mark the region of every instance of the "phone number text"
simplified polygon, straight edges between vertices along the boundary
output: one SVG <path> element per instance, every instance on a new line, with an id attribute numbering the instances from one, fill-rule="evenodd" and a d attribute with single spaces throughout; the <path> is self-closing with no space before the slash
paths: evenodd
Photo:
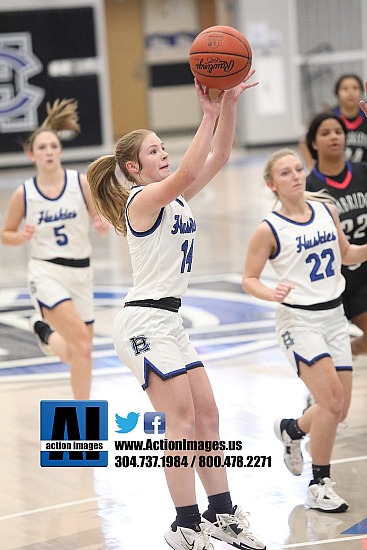
<path id="1" fill-rule="evenodd" d="M 169 468 L 186 467 L 204 467 L 208 468 L 229 467 L 245 468 L 262 467 L 271 467 L 271 456 L 260 455 L 248 456 L 237 455 L 221 457 L 222 456 L 200 455 L 187 456 L 185 455 L 165 455 L 161 456 L 151 455 L 143 455 L 139 456 L 133 455 L 115 455 L 115 467 L 120 468 L 126 468 L 131 467 L 136 468 L 141 467 L 154 468 L 165 467 Z"/>

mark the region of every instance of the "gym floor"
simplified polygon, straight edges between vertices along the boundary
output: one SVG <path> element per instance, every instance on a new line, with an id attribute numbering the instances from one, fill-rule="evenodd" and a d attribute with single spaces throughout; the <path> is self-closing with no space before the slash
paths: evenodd
<path id="1" fill-rule="evenodd" d="M 306 403 L 307 391 L 277 348 L 274 331 L 274 304 L 257 301 L 241 291 L 241 276 L 249 235 L 275 204 L 262 181 L 262 167 L 271 150 L 235 150 L 229 163 L 202 194 L 191 202 L 198 224 L 193 277 L 188 294 L 183 301 L 182 314 L 192 339 L 205 363 L 216 397 L 221 419 L 221 439 L 228 441 L 241 441 L 246 468 L 237 461 L 227 470 L 233 501 L 250 513 L 251 530 L 272 550 L 295 548 L 321 550 L 367 550 L 367 425 L 367 356 L 355 360 L 352 406 L 346 422 L 339 426 L 332 461 L 332 478 L 337 484 L 336 489 L 351 505 L 344 514 L 326 514 L 304 508 L 304 500 L 312 469 L 307 437 L 303 445 L 305 468 L 301 476 L 293 477 L 283 464 L 282 446 L 272 432 L 275 418 L 300 416 Z M 162 468 L 116 468 L 114 456 L 114 440 L 131 437 L 116 433 L 115 413 L 125 417 L 130 411 L 139 412 L 141 417 L 152 409 L 147 397 L 131 374 L 115 355 L 111 339 L 112 325 L 124 295 L 131 282 L 131 271 L 126 242 L 111 232 L 104 240 L 92 233 L 96 313 L 92 399 L 109 401 L 109 467 L 40 467 L 40 400 L 72 400 L 67 368 L 54 358 L 43 357 L 27 324 L 32 311 L 26 286 L 27 248 L 0 248 L 0 362 L 1 440 L 0 529 L 2 550 L 131 550 L 143 548 L 163 549 L 168 547 L 162 536 L 174 518 L 174 509 L 167 490 Z M 0 222 L 3 218 L 10 194 L 33 170 L 29 168 L 0 171 Z M 262 466 L 250 467 L 246 456 L 268 457 Z M 198 482 L 198 503 L 205 510 L 206 497 Z M 172 145 L 174 165 L 181 148 Z M 216 549 L 224 550 L 226 544 L 213 540 Z M 268 267 L 264 277 L 274 280 L 273 272 Z M 87 165 L 70 166 L 86 171 Z"/>

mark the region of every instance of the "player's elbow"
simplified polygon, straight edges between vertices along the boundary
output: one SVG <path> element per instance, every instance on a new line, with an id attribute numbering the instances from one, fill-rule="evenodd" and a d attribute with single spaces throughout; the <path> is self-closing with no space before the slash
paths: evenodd
<path id="1" fill-rule="evenodd" d="M 259 276 L 255 274 L 252 273 L 252 271 L 248 271 L 245 269 L 242 280 L 242 288 L 245 293 L 253 295 L 257 291 L 259 283 Z"/>
<path id="2" fill-rule="evenodd" d="M 8 245 L 7 239 L 6 238 L 5 233 L 6 232 L 2 231 L 0 233 L 0 243 L 5 246 Z"/>
<path id="3" fill-rule="evenodd" d="M 250 278 L 246 275 L 244 275 L 242 281 L 242 290 L 247 293 L 251 293 L 249 292 Z"/>
<path id="4" fill-rule="evenodd" d="M 341 255 L 342 265 L 349 266 L 357 264 L 366 261 L 366 253 L 361 255 L 361 246 L 356 245 L 348 243 L 345 247 L 341 247 Z M 367 245 L 362 245 L 365 251 L 367 251 Z"/>
<path id="5" fill-rule="evenodd" d="M 213 169 L 217 172 L 227 164 L 230 158 L 231 151 L 222 149 L 223 150 L 217 151 L 218 152 L 212 154 L 212 158 L 211 160 L 213 167 Z"/>
<path id="6" fill-rule="evenodd" d="M 176 173 L 182 181 L 182 185 L 185 189 L 189 187 L 196 181 L 199 176 L 200 172 L 195 166 L 188 166 L 190 167 L 186 167 L 183 169 L 179 169 L 177 173 Z"/>

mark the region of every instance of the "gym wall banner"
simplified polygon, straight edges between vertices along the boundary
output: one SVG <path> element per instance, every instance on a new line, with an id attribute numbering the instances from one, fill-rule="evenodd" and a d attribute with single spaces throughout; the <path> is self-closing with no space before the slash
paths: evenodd
<path id="1" fill-rule="evenodd" d="M 27 162 L 21 144 L 46 118 L 46 103 L 59 98 L 77 98 L 81 134 L 68 140 L 63 137 L 64 161 L 77 161 L 91 159 L 110 150 L 112 141 L 111 118 L 108 82 L 107 56 L 105 40 L 104 0 L 78 0 L 68 1 L 20 0 L 10 3 L 6 0 L 0 0 L 0 167 L 18 165 Z"/>

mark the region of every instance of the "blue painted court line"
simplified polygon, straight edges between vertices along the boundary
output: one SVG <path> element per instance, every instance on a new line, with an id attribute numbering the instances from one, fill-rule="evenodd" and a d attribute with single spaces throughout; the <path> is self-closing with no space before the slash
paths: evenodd
<path id="1" fill-rule="evenodd" d="M 367 536 L 367 518 L 365 518 L 348 529 L 342 532 L 341 534 L 366 534 Z"/>

